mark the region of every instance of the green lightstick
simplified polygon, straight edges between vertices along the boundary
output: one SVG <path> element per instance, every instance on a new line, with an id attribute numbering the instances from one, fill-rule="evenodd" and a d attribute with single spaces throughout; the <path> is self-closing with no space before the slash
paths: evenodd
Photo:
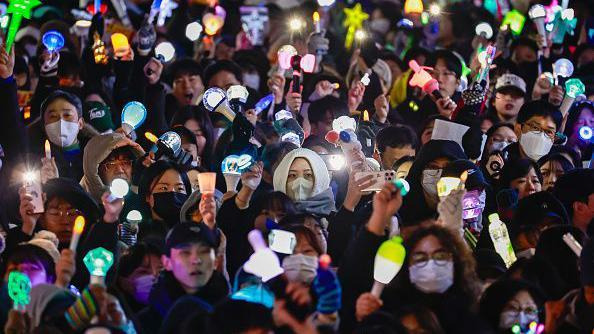
<path id="1" fill-rule="evenodd" d="M 28 276 L 18 271 L 13 271 L 9 274 L 8 285 L 8 290 L 9 296 L 13 301 L 13 308 L 16 310 L 24 310 L 25 306 L 29 304 L 30 300 L 30 296 L 31 284 L 30 280 Z"/>
<path id="2" fill-rule="evenodd" d="M 91 279 L 90 280 L 91 284 L 104 284 L 104 279 L 108 271 L 113 264 L 114 260 L 113 253 L 109 251 L 102 247 L 98 247 L 88 252 L 83 259 L 84 263 L 91 275 Z"/>
<path id="3" fill-rule="evenodd" d="M 565 86 L 566 93 L 560 107 L 560 110 L 563 116 L 563 117 L 567 116 L 570 108 L 577 97 L 585 92 L 585 86 L 581 80 L 576 78 L 573 78 L 566 81 Z"/>
<path id="4" fill-rule="evenodd" d="M 6 12 L 12 14 L 8 31 L 6 42 L 6 51 L 10 53 L 11 48 L 20 25 L 23 17 L 30 19 L 32 13 L 32 9 L 42 4 L 40 0 L 11 0 Z"/>

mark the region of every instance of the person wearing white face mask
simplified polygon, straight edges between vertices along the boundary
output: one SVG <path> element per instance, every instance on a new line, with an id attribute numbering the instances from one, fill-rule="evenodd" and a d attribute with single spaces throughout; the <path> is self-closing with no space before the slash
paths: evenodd
<path id="1" fill-rule="evenodd" d="M 324 162 L 320 156 L 313 151 L 303 148 L 299 148 L 288 153 L 281 161 L 278 165 L 274 173 L 273 180 L 274 190 L 286 193 L 295 203 L 298 212 L 314 214 L 321 216 L 328 216 L 331 212 L 335 210 L 334 196 L 330 187 L 330 179 L 328 171 Z"/>
<path id="2" fill-rule="evenodd" d="M 480 303 L 480 315 L 495 329 L 499 332 L 509 332 L 512 327 L 516 325 L 520 326 L 522 333 L 529 329 L 530 322 L 544 323 L 544 319 L 540 319 L 540 313 L 544 308 L 544 299 L 541 292 L 530 283 L 526 281 L 512 280 L 507 279 L 495 282 L 487 288 L 482 297 Z"/>
<path id="3" fill-rule="evenodd" d="M 514 126 L 514 131 L 518 139 L 518 143 L 508 145 L 503 151 L 503 155 L 508 160 L 520 158 L 528 158 L 534 161 L 538 160 L 549 152 L 556 139 L 556 135 L 561 123 L 561 114 L 558 108 L 546 101 L 538 100 L 524 104 L 521 108 L 517 118 L 517 122 Z"/>
<path id="4" fill-rule="evenodd" d="M 40 109 L 41 115 L 40 119 L 31 124 L 28 134 L 29 138 L 30 150 L 43 156 L 44 148 L 44 143 L 46 139 L 50 141 L 52 156 L 55 160 L 59 173 L 60 177 L 67 177 L 79 181 L 83 175 L 82 161 L 84 148 L 89 138 L 98 134 L 95 130 L 89 129 L 82 131 L 85 125 L 82 113 L 82 104 L 80 99 L 74 94 L 60 90 L 56 90 L 49 95 L 43 102 Z"/>

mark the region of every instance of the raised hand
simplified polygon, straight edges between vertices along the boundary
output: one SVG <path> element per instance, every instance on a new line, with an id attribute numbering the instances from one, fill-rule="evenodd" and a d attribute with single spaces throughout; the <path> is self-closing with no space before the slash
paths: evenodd
<path id="1" fill-rule="evenodd" d="M 146 77 L 148 80 L 149 84 L 153 85 L 157 83 L 159 80 L 161 76 L 163 68 L 163 64 L 155 58 L 151 58 L 147 63 L 144 68 L 144 73 Z"/>
<path id="2" fill-rule="evenodd" d="M 25 187 L 21 187 L 19 190 L 19 196 L 20 200 L 19 211 L 21 217 L 22 223 L 22 231 L 28 235 L 32 235 L 35 228 L 37 222 L 41 215 L 40 213 L 37 214 L 33 213 L 35 209 L 33 202 L 33 197 L 26 193 Z"/>
<path id="3" fill-rule="evenodd" d="M 66 248 L 61 251 L 61 255 L 59 260 L 56 264 L 55 268 L 56 274 L 56 280 L 55 285 L 63 288 L 67 288 L 71 280 L 75 273 L 76 269 L 75 253 L 71 249 Z"/>
<path id="4" fill-rule="evenodd" d="M 105 213 L 103 217 L 104 222 L 109 223 L 114 223 L 118 221 L 121 212 L 123 208 L 124 200 L 120 198 L 113 201 L 114 202 L 107 201 L 110 194 L 109 192 L 105 192 L 101 197 L 101 199 L 104 209 Z"/>
<path id="5" fill-rule="evenodd" d="M 379 298 L 368 292 L 361 294 L 358 298 L 356 302 L 356 313 L 355 313 L 357 321 L 361 321 L 372 313 L 378 310 L 383 305 L 383 301 Z"/>
<path id="6" fill-rule="evenodd" d="M 214 196 L 211 192 L 207 194 L 203 194 L 200 201 L 199 206 L 199 211 L 202 217 L 203 222 L 211 229 L 215 229 L 216 213 L 216 202 Z"/>
<path id="7" fill-rule="evenodd" d="M 457 106 L 455 102 L 449 97 L 445 97 L 437 100 L 436 103 L 439 114 L 447 118 L 451 118 L 452 115 Z"/>
<path id="8" fill-rule="evenodd" d="M 374 101 L 375 112 L 374 117 L 381 123 L 385 123 L 386 120 L 388 115 L 389 109 L 389 105 L 388 100 L 385 95 L 381 94 Z"/>
<path id="9" fill-rule="evenodd" d="M 343 207 L 349 211 L 353 211 L 360 201 L 363 194 L 363 189 L 370 186 L 374 183 L 373 180 L 374 179 L 373 175 L 368 175 L 355 181 L 355 173 L 351 172 L 349 176 L 349 180 L 347 194 L 345 199 L 343 203 Z"/>
<path id="10" fill-rule="evenodd" d="M 2 79 L 6 79 L 13 75 L 14 64 L 15 60 L 14 49 L 13 47 L 9 55 L 3 45 L 1 48 L 0 46 L 0 76 Z"/>
<path id="11" fill-rule="evenodd" d="M 390 222 L 392 217 L 399 209 L 402 205 L 403 200 L 400 192 L 394 184 L 390 182 L 387 182 L 382 189 L 382 190 L 376 193 L 373 198 L 373 210 L 372 215 L 368 223 L 367 227 L 369 231 L 377 235 L 384 235 L 385 228 Z"/>

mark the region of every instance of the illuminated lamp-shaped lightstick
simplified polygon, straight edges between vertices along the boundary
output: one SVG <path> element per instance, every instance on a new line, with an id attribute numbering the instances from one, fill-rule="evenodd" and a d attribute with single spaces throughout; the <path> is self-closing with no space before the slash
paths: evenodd
<path id="1" fill-rule="evenodd" d="M 500 219 L 498 213 L 494 213 L 488 216 L 489 222 L 489 231 L 490 237 L 494 245 L 496 251 L 502 258 L 507 268 L 509 268 L 517 259 L 511 243 L 506 225 Z"/>
<path id="2" fill-rule="evenodd" d="M 313 73 L 316 65 L 316 58 L 317 57 L 312 54 L 307 54 L 302 57 L 301 56 L 300 65 L 301 69 L 306 73 Z"/>
<path id="3" fill-rule="evenodd" d="M 77 216 L 75 220 L 75 221 L 71 238 L 69 246 L 69 249 L 74 252 L 76 252 L 77 246 L 81 235 L 84 230 L 85 224 L 85 218 L 82 216 Z"/>
<path id="4" fill-rule="evenodd" d="M 249 95 L 248 90 L 244 86 L 240 85 L 233 85 L 228 88 L 226 94 L 228 102 L 229 100 L 229 105 L 235 114 L 238 114 L 242 112 L 246 102 Z"/>
<path id="5" fill-rule="evenodd" d="M 142 103 L 135 101 L 131 101 L 126 104 L 123 109 L 121 117 L 122 128 L 128 136 L 132 131 L 136 130 L 139 126 L 143 124 L 146 119 L 147 111 L 145 107 Z"/>
<path id="6" fill-rule="evenodd" d="M 345 130 L 350 129 L 354 131 L 356 130 L 357 124 L 356 120 L 351 117 L 347 116 L 341 116 L 333 120 L 332 125 L 332 130 L 340 132 L 341 131 Z"/>
<path id="7" fill-rule="evenodd" d="M 568 114 L 569 110 L 577 97 L 581 94 L 584 94 L 585 90 L 585 86 L 581 80 L 576 78 L 572 78 L 567 80 L 565 84 L 565 94 L 564 98 L 560 107 L 561 112 L 564 117 Z"/>
<path id="8" fill-rule="evenodd" d="M 113 202 L 119 199 L 123 199 L 129 192 L 129 185 L 127 181 L 121 178 L 115 178 L 112 182 L 109 189 L 110 189 L 110 193 L 107 198 L 108 203 L 109 202 Z"/>
<path id="9" fill-rule="evenodd" d="M 276 254 L 272 250 L 268 248 L 264 240 L 260 231 L 256 230 L 251 230 L 248 235 L 248 239 L 254 251 L 254 252 L 243 266 L 244 270 L 248 273 L 253 274 L 261 278 L 264 283 L 275 277 L 284 273 L 284 271 Z"/>
<path id="10" fill-rule="evenodd" d="M 50 30 L 45 33 L 42 38 L 42 42 L 43 44 L 50 53 L 59 52 L 61 48 L 65 47 L 64 46 L 65 41 L 63 36 L 58 31 L 54 30 Z"/>
<path id="11" fill-rule="evenodd" d="M 345 39 L 345 48 L 350 49 L 353 43 L 356 31 L 363 27 L 363 22 L 369 18 L 369 15 L 363 11 L 360 3 L 358 3 L 352 8 L 344 8 L 345 20 L 344 18 L 343 26 L 347 29 L 347 33 Z M 416 1 L 422 1 L 418 0 Z"/>
<path id="12" fill-rule="evenodd" d="M 291 61 L 292 57 L 298 54 L 297 50 L 291 45 L 287 44 L 280 47 L 277 53 L 278 65 L 278 73 L 281 74 L 285 72 L 287 70 L 291 68 Z"/>
<path id="13" fill-rule="evenodd" d="M 11 271 L 8 277 L 8 294 L 10 298 L 13 302 L 13 309 L 20 311 L 24 311 L 26 306 L 29 304 L 30 300 L 31 283 L 29 277 L 25 274 L 18 271 Z"/>
<path id="14" fill-rule="evenodd" d="M 557 85 L 559 84 L 559 77 L 567 78 L 571 76 L 574 72 L 574 68 L 573 63 L 569 60 L 565 58 L 560 58 L 554 62 L 553 65 L 553 70 L 554 84 Z"/>
<path id="15" fill-rule="evenodd" d="M 443 97 L 439 91 L 439 85 L 437 80 L 435 79 L 426 71 L 429 67 L 420 66 L 414 59 L 409 62 L 409 67 L 413 70 L 414 74 L 412 78 L 409 83 L 412 86 L 420 87 L 425 93 L 430 94 L 434 100 L 439 99 Z"/>
<path id="16" fill-rule="evenodd" d="M 90 280 L 90 284 L 98 284 L 105 285 L 105 277 L 108 271 L 113 264 L 114 260 L 113 253 L 109 251 L 102 247 L 98 247 L 90 251 L 84 256 L 83 261 L 88 270 L 91 275 Z"/>
<path id="17" fill-rule="evenodd" d="M 335 0 L 319 0 L 317 1 L 319 6 L 326 7 L 333 5 L 335 2 Z"/>
<path id="18" fill-rule="evenodd" d="M 212 87 L 205 92 L 203 96 L 202 101 L 206 109 L 212 112 L 217 112 L 221 114 L 227 118 L 232 123 L 236 115 L 234 111 L 230 109 L 227 98 L 226 92 L 221 89 L 217 87 Z"/>
<path id="19" fill-rule="evenodd" d="M 528 14 L 530 18 L 534 23 L 537 29 L 539 35 L 546 39 L 545 21 L 546 12 L 544 6 L 543 6 L 539 4 L 534 4 L 530 9 L 528 13 Z"/>
<path id="20" fill-rule="evenodd" d="M 122 57 L 129 51 L 130 47 L 127 37 L 124 34 L 120 33 L 115 33 L 111 35 L 111 41 L 115 56 L 119 58 Z"/>
<path id="21" fill-rule="evenodd" d="M 374 284 L 370 293 L 379 298 L 385 286 L 391 282 L 401 269 L 405 259 L 406 251 L 402 243 L 402 237 L 396 236 L 383 242 L 378 249 L 374 262 Z"/>
<path id="22" fill-rule="evenodd" d="M 9 54 L 18 30 L 20 26 L 23 17 L 31 20 L 32 9 L 43 3 L 38 0 L 11 0 L 5 14 L 12 14 L 11 17 L 7 35 L 5 45 L 7 53 Z"/>

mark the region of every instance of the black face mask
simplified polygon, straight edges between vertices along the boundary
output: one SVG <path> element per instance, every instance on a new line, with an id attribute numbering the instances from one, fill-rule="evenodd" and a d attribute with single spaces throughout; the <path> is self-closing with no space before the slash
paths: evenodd
<path id="1" fill-rule="evenodd" d="M 188 196 L 187 194 L 176 192 L 164 192 L 160 193 L 153 193 L 154 205 L 153 209 L 160 217 L 166 221 L 171 222 L 175 222 L 179 221 L 180 210 L 185 201 L 187 200 Z"/>

